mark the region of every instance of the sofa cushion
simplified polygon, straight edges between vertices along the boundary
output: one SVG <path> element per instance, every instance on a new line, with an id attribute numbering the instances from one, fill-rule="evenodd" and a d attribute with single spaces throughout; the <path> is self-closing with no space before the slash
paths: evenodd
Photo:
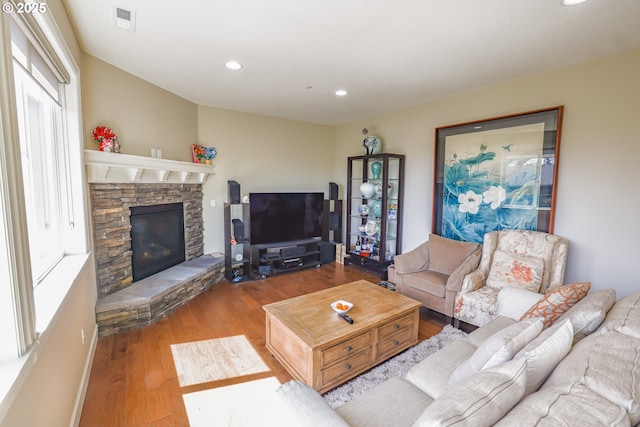
<path id="1" fill-rule="evenodd" d="M 544 328 L 548 327 L 563 314 L 584 297 L 588 294 L 591 285 L 590 282 L 580 282 L 561 286 L 555 289 L 547 291 L 544 297 L 524 314 L 521 319 L 544 317 Z"/>
<path id="2" fill-rule="evenodd" d="M 532 394 L 525 398 L 519 403 L 494 426 L 499 427 L 535 427 L 578 426 L 630 426 L 630 421 L 626 411 L 621 407 L 611 402 L 579 383 L 569 383 L 552 387 Z"/>
<path id="3" fill-rule="evenodd" d="M 403 284 L 418 290 L 428 293 L 437 297 L 444 298 L 446 293 L 446 285 L 448 277 L 447 275 L 433 271 L 423 271 L 405 275 Z"/>
<path id="4" fill-rule="evenodd" d="M 499 291 L 496 307 L 496 315 L 503 316 L 516 320 L 520 320 L 523 314 L 541 299 L 545 296 L 544 295 L 536 292 L 514 287 L 505 287 Z"/>
<path id="5" fill-rule="evenodd" d="M 433 401 L 433 400 L 410 383 L 400 378 L 394 377 L 374 388 L 358 396 L 336 409 L 337 413 L 353 427 L 387 427 L 391 425 L 402 426 L 409 426 L 416 420 Z"/>
<path id="6" fill-rule="evenodd" d="M 448 383 L 450 375 L 460 363 L 469 358 L 473 354 L 477 347 L 471 344 L 465 339 L 460 339 L 439 350 L 416 365 L 407 372 L 405 379 L 413 384 L 435 400 L 449 389 Z"/>
<path id="7" fill-rule="evenodd" d="M 413 426 L 471 426 L 475 427 L 492 426 L 508 412 L 522 397 L 525 389 L 526 379 L 526 361 L 521 358 L 481 372 L 455 387 L 434 401 L 422 414 Z M 391 425 L 400 425 L 393 422 Z"/>
<path id="8" fill-rule="evenodd" d="M 540 289 L 544 268 L 544 262 L 541 258 L 514 253 L 496 250 L 493 257 L 485 285 L 495 289 L 501 289 L 505 287 L 515 287 L 528 290 L 536 293 Z"/>
<path id="9" fill-rule="evenodd" d="M 640 339 L 640 293 L 635 293 L 619 300 L 608 313 L 602 325 L 603 329 L 621 332 L 635 337 Z"/>
<path id="10" fill-rule="evenodd" d="M 492 368 L 512 359 L 524 346 L 538 336 L 542 329 L 542 319 L 528 319 L 511 325 L 499 331 L 490 337 L 480 345 L 470 358 L 461 363 L 453 372 L 449 379 L 449 386 L 456 386 L 469 378 L 476 373 L 482 370 Z"/>
<path id="11" fill-rule="evenodd" d="M 570 352 L 560 363 L 541 388 L 541 391 L 549 387 L 576 382 L 582 384 L 608 400 L 626 409 L 633 425 L 640 422 L 640 368 L 640 340 L 631 336 L 613 331 L 598 331 L 575 344 Z"/>
<path id="12" fill-rule="evenodd" d="M 466 339 L 473 345 L 477 348 L 478 347 L 491 336 L 507 327 L 512 325 L 518 322 L 507 317 L 501 316 L 497 316 L 488 323 L 481 327 L 473 331 L 467 335 Z"/>
<path id="13" fill-rule="evenodd" d="M 444 238 L 434 234 L 430 234 L 429 239 L 429 251 L 430 257 L 429 270 L 438 272 L 443 274 L 450 275 L 464 262 L 466 258 L 479 248 L 478 243 L 465 242 Z"/>
<path id="14" fill-rule="evenodd" d="M 284 401 L 289 409 L 291 414 L 296 417 L 296 425 L 312 427 L 317 426 L 324 427 L 341 426 L 348 427 L 349 425 L 338 413 L 334 411 L 324 399 L 313 388 L 306 384 L 296 380 L 291 380 L 279 387 L 276 392 Z"/>
<path id="15" fill-rule="evenodd" d="M 527 383 L 525 395 L 527 395 L 537 391 L 562 359 L 568 354 L 571 349 L 573 338 L 573 330 L 571 322 L 567 319 L 562 322 L 558 322 L 544 331 L 515 355 L 514 359 L 524 357 L 527 361 Z"/>
<path id="16" fill-rule="evenodd" d="M 556 320 L 556 323 L 561 322 L 566 319 L 570 320 L 573 326 L 574 332 L 574 343 L 594 332 L 600 325 L 615 302 L 616 297 L 616 293 L 615 289 L 608 289 L 590 293 L 582 299 Z"/>

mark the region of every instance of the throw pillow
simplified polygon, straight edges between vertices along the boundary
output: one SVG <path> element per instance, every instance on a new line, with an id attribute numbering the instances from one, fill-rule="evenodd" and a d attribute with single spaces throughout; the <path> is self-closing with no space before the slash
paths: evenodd
<path id="1" fill-rule="evenodd" d="M 505 287 L 516 287 L 534 292 L 538 291 L 541 285 L 544 267 L 544 263 L 542 259 L 535 257 L 522 255 L 498 250 L 494 253 L 486 282 L 486 285 L 495 289 L 501 289 Z"/>
<path id="2" fill-rule="evenodd" d="M 496 315 L 502 316 L 510 318 L 514 320 L 519 320 L 526 311 L 544 297 L 544 295 L 539 293 L 513 287 L 506 287 L 500 290 L 497 301 Z"/>
<path id="3" fill-rule="evenodd" d="M 544 331 L 515 355 L 514 359 L 522 357 L 527 360 L 527 383 L 525 392 L 525 396 L 538 390 L 558 364 L 571 350 L 573 339 L 573 328 L 570 320 L 565 320 L 557 323 Z"/>
<path id="4" fill-rule="evenodd" d="M 480 247 L 479 244 L 471 242 L 464 242 L 441 237 L 430 233 L 429 240 L 429 253 L 430 259 L 429 270 L 448 275 L 451 275 L 465 260 L 471 254 Z"/>
<path id="5" fill-rule="evenodd" d="M 560 317 L 556 322 L 561 322 L 566 319 L 570 320 L 573 326 L 574 332 L 574 344 L 583 338 L 594 332 L 600 325 L 615 302 L 616 298 L 616 293 L 615 289 L 606 289 L 588 294 Z"/>
<path id="6" fill-rule="evenodd" d="M 481 372 L 457 386 L 450 389 L 431 404 L 416 421 L 412 426 L 456 426 L 460 427 L 467 426 L 473 427 L 492 426 L 509 412 L 520 400 L 524 393 L 526 382 L 526 361 L 521 358 Z"/>
<path id="7" fill-rule="evenodd" d="M 481 370 L 492 368 L 512 359 L 521 349 L 539 335 L 542 329 L 542 319 L 528 319 L 510 325 L 487 338 L 477 349 L 471 357 L 460 364 L 453 372 L 449 378 L 448 382 L 449 386 L 455 386 L 463 382 Z"/>
<path id="8" fill-rule="evenodd" d="M 547 328 L 574 305 L 588 294 L 591 284 L 590 282 L 580 282 L 561 286 L 555 289 L 548 291 L 543 298 L 526 312 L 521 318 L 521 320 L 529 318 L 544 318 L 544 328 Z"/>

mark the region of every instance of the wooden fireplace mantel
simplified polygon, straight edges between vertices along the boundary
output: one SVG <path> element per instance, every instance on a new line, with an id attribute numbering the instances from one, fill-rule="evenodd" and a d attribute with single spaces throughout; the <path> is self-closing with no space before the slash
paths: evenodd
<path id="1" fill-rule="evenodd" d="M 84 159 L 88 183 L 204 183 L 210 175 L 214 174 L 214 166 L 187 162 L 139 156 L 84 149 Z"/>

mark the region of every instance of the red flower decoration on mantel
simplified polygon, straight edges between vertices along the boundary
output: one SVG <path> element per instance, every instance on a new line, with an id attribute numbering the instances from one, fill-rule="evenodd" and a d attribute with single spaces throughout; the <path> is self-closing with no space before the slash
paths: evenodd
<path id="1" fill-rule="evenodd" d="M 120 146 L 117 137 L 113 131 L 105 126 L 98 126 L 92 131 L 92 135 L 93 139 L 99 141 L 99 147 L 100 151 L 109 152 L 120 153 Z"/>

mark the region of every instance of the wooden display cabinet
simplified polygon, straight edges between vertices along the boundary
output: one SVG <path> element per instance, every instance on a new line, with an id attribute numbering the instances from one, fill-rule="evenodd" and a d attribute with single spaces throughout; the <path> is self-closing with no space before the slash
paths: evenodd
<path id="1" fill-rule="evenodd" d="M 387 279 L 387 269 L 396 255 L 402 252 L 402 219 L 403 207 L 404 155 L 385 153 L 348 157 L 348 166 L 346 210 L 346 237 L 347 253 L 345 257 L 345 265 L 356 264 L 378 273 L 383 281 Z M 374 186 L 374 192 L 363 192 L 362 183 L 368 183 Z M 358 240 L 362 245 L 356 247 Z"/>

